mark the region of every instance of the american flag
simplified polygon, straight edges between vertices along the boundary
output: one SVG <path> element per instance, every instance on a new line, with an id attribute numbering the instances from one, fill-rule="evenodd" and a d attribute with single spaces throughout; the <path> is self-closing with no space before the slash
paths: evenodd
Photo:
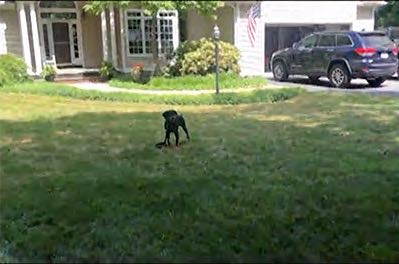
<path id="1" fill-rule="evenodd" d="M 247 31 L 250 43 L 251 43 L 252 47 L 254 47 L 254 45 L 256 34 L 256 25 L 257 27 L 256 21 L 255 19 L 260 17 L 261 9 L 260 2 L 256 2 L 256 3 L 252 5 L 247 14 L 248 14 L 248 18 Z"/>

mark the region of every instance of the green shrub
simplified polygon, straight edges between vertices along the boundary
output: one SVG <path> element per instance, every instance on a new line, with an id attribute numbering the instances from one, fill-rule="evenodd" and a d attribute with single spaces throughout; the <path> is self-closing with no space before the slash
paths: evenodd
<path id="1" fill-rule="evenodd" d="M 176 76 L 192 74 L 206 75 L 206 74 L 214 72 L 215 66 L 215 45 L 212 39 L 201 38 L 201 40 L 184 42 L 176 51 L 175 55 L 169 64 L 164 70 L 165 76 Z M 240 71 L 238 61 L 240 57 L 238 49 L 233 45 L 227 42 L 219 41 L 219 66 L 221 72 L 230 72 L 239 73 Z"/>
<path id="2" fill-rule="evenodd" d="M 41 74 L 43 78 L 47 81 L 54 81 L 55 76 L 56 72 L 55 68 L 51 65 L 47 64 L 43 67 L 42 73 Z"/>
<path id="3" fill-rule="evenodd" d="M 2 69 L 0 69 L 0 87 L 7 83 L 8 81 L 8 77 L 6 72 Z"/>
<path id="4" fill-rule="evenodd" d="M 107 61 L 103 61 L 100 67 L 99 72 L 101 76 L 102 77 L 106 79 L 111 79 L 115 74 L 115 69 L 112 64 L 112 63 Z"/>
<path id="5" fill-rule="evenodd" d="M 23 59 L 17 57 L 11 54 L 3 54 L 5 55 L 0 55 L 0 86 L 7 84 L 24 82 L 28 79 L 27 68 L 27 67 Z"/>

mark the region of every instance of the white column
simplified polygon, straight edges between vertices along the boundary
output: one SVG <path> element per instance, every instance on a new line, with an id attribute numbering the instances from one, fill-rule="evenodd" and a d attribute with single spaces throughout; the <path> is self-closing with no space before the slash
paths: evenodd
<path id="1" fill-rule="evenodd" d="M 234 45 L 237 45 L 238 43 L 239 35 L 238 31 L 239 33 L 240 26 L 239 28 L 240 18 L 240 4 L 238 3 L 237 2 L 234 11 L 234 19 L 235 17 L 234 26 Z"/>
<path id="2" fill-rule="evenodd" d="M 114 6 L 111 2 L 109 9 L 110 9 L 110 21 L 111 39 L 111 46 L 112 60 L 113 66 L 117 68 L 118 66 L 116 44 L 116 36 L 115 21 L 115 17 Z"/>
<path id="3" fill-rule="evenodd" d="M 31 25 L 32 29 L 33 45 L 34 50 L 35 66 L 36 74 L 40 74 L 42 70 L 41 57 L 38 28 L 36 13 L 34 2 L 29 2 L 30 11 Z"/>
<path id="4" fill-rule="evenodd" d="M 24 4 L 23 2 L 17 2 L 17 6 L 19 17 L 20 33 L 22 42 L 23 54 L 24 59 L 28 69 L 28 73 L 32 75 L 32 65 L 30 49 L 28 31 L 26 16 Z"/>
<path id="5" fill-rule="evenodd" d="M 6 24 L 4 23 L 0 23 L 0 55 L 2 54 L 6 54 L 7 52 L 7 47 L 5 35 L 5 31 L 7 28 Z"/>
<path id="6" fill-rule="evenodd" d="M 122 71 L 125 71 L 126 69 L 126 42 L 125 28 L 124 17 L 124 13 L 122 9 L 120 7 L 119 12 L 120 33 L 121 47 L 121 55 L 122 67 Z"/>
<path id="7" fill-rule="evenodd" d="M 101 13 L 101 19 L 102 37 L 103 55 L 103 60 L 106 61 L 108 60 L 108 45 L 107 30 L 107 26 L 106 15 L 105 10 L 102 10 Z"/>

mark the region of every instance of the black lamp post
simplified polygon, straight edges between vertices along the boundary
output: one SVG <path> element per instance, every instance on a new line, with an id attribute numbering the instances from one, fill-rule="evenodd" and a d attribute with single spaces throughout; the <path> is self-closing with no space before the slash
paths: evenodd
<path id="1" fill-rule="evenodd" d="M 215 25 L 213 29 L 213 35 L 215 42 L 215 63 L 216 65 L 215 70 L 216 76 L 215 80 L 216 94 L 219 94 L 219 46 L 218 42 L 220 37 L 220 31 L 217 25 Z"/>

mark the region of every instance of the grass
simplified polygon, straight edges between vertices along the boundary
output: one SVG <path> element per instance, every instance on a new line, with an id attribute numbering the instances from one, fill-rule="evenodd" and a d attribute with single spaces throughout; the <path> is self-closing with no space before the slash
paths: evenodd
<path id="1" fill-rule="evenodd" d="M 304 91 L 299 88 L 265 89 L 248 92 L 213 94 L 187 95 L 156 95 L 140 94 L 117 92 L 103 92 L 90 90 L 82 90 L 61 84 L 48 82 L 38 81 L 38 82 L 18 84 L 17 85 L 1 87 L 0 90 L 6 92 L 38 94 L 53 96 L 61 96 L 78 99 L 102 101 L 110 101 L 150 103 L 161 103 L 175 105 L 203 105 L 226 104 L 240 104 L 266 102 L 274 102 L 286 100 L 296 96 Z"/>
<path id="2" fill-rule="evenodd" d="M 172 78 L 158 77 L 151 78 L 149 82 L 145 84 L 139 84 L 132 81 L 129 76 L 114 78 L 108 82 L 112 86 L 122 88 L 131 88 L 149 90 L 215 90 L 215 74 L 211 74 L 205 76 L 191 75 Z M 257 76 L 245 77 L 241 77 L 235 74 L 222 73 L 220 76 L 220 89 L 253 88 L 260 88 L 265 87 L 267 82 L 265 78 Z"/>
<path id="3" fill-rule="evenodd" d="M 332 261 L 338 262 L 361 261 L 397 262 L 399 258 L 399 163 L 399 99 L 333 93 L 303 94 L 286 102 L 231 106 L 180 106 L 176 108 L 185 115 L 193 139 L 178 149 L 157 150 L 153 145 L 163 137 L 161 112 L 172 107 L 168 105 L 135 104 L 119 102 L 88 101 L 19 93 L 0 92 L 0 207 L 0 261 L 61 262 L 142 262 L 155 261 L 172 262 L 195 261 L 199 262 Z"/>

